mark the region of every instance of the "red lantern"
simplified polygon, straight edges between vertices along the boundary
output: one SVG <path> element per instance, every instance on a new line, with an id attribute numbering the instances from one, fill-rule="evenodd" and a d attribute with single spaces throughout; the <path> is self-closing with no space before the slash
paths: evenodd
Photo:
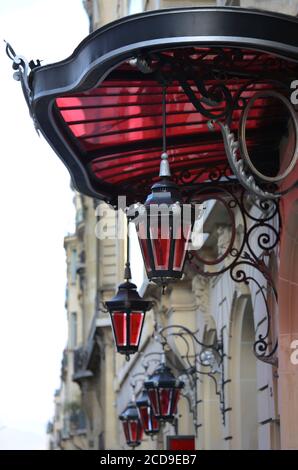
<path id="1" fill-rule="evenodd" d="M 134 448 L 140 445 L 142 440 L 143 430 L 141 423 L 139 419 L 138 411 L 136 405 L 132 402 L 130 402 L 127 407 L 124 411 L 119 417 L 122 422 L 124 434 L 125 436 L 127 445 Z"/>
<path id="2" fill-rule="evenodd" d="M 143 213 L 140 213 L 135 222 L 143 258 L 147 273 L 149 279 L 157 283 L 164 285 L 170 280 L 178 279 L 182 277 L 188 244 L 191 236 L 191 232 L 194 219 L 193 214 L 193 209 L 191 205 L 184 205 L 178 186 L 167 176 L 162 175 L 162 179 L 157 183 L 152 186 L 152 193 L 148 196 L 143 208 Z"/>
<path id="3" fill-rule="evenodd" d="M 161 364 L 151 376 L 144 382 L 144 386 L 148 393 L 149 398 L 155 417 L 159 420 L 172 422 L 174 419 L 177 412 L 177 407 L 180 396 L 181 389 L 184 387 L 184 382 L 176 379 L 171 370 L 171 369 L 164 364 Z"/>
<path id="4" fill-rule="evenodd" d="M 129 355 L 138 351 L 145 316 L 145 312 L 150 309 L 151 303 L 142 299 L 138 294 L 136 285 L 130 282 L 127 277 L 127 281 L 120 285 L 118 292 L 114 298 L 105 303 L 110 314 L 115 341 L 118 353 L 125 354 L 129 359 Z"/>
<path id="5" fill-rule="evenodd" d="M 137 409 L 138 407 L 139 416 L 142 426 L 146 435 L 152 436 L 158 434 L 159 430 L 159 422 L 156 418 L 151 407 L 147 391 L 143 390 L 141 397 L 136 401 Z"/>
<path id="6" fill-rule="evenodd" d="M 141 249 L 147 273 L 149 279 L 164 286 L 171 280 L 178 279 L 182 277 L 188 244 L 191 234 L 192 226 L 194 221 L 193 210 L 193 206 L 183 204 L 183 200 L 178 186 L 171 179 L 171 175 L 166 148 L 166 85 L 164 85 L 162 96 L 162 131 L 163 151 L 161 155 L 160 171 L 159 175 L 161 179 L 151 187 L 152 192 L 147 198 L 143 207 L 143 214 L 139 214 L 135 221 Z"/>

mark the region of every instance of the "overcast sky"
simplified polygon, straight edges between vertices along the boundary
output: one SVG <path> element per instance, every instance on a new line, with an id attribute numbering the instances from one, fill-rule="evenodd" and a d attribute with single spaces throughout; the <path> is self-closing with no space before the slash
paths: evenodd
<path id="1" fill-rule="evenodd" d="M 42 137 L 38 137 L 33 127 L 21 90 L 20 84 L 12 79 L 11 63 L 0 43 L 0 104 L 1 157 L 0 188 L 1 225 L 0 234 L 0 364 L 1 385 L 0 390 L 0 449 L 37 449 L 45 447 L 45 425 L 53 413 L 53 392 L 59 386 L 60 364 L 62 351 L 66 341 L 66 316 L 64 301 L 66 277 L 63 237 L 73 230 L 74 212 L 68 172 Z M 17 53 L 25 56 L 29 59 L 41 59 L 46 63 L 65 59 L 88 33 L 88 19 L 82 5 L 82 0 L 0 0 L 0 40 L 4 39 L 10 42 Z"/>

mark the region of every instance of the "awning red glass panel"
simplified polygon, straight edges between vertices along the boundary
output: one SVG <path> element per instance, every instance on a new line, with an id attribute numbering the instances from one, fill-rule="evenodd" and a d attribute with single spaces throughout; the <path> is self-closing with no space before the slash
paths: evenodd
<path id="1" fill-rule="evenodd" d="M 290 87 L 291 81 L 298 78 L 298 49 L 294 40 L 297 32 L 297 18 L 242 9 L 196 8 L 152 12 L 122 19 L 95 32 L 84 41 L 67 61 L 34 69 L 31 73 L 33 96 L 32 104 L 35 118 L 41 130 L 69 169 L 75 185 L 81 192 L 115 203 L 118 195 L 126 195 L 129 202 L 144 201 L 151 185 L 158 176 L 159 163 L 162 146 L 162 83 L 167 82 L 166 110 L 167 114 L 167 145 L 172 174 L 177 183 L 185 185 L 233 178 L 227 160 L 220 130 L 210 131 L 209 120 L 220 118 L 229 122 L 230 129 L 237 135 L 244 106 L 255 93 L 262 90 L 275 90 L 288 97 L 292 91 Z M 269 175 L 276 172 L 276 161 L 271 156 L 281 140 L 285 116 L 281 104 L 269 99 L 255 102 L 248 119 L 246 133 L 248 150 L 253 159 L 259 161 Z"/>

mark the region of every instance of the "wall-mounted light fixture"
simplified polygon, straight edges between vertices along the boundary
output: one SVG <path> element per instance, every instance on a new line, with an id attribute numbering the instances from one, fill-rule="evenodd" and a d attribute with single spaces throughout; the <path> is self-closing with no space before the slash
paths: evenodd
<path id="1" fill-rule="evenodd" d="M 183 390 L 183 394 L 188 400 L 190 410 L 193 414 L 193 419 L 196 433 L 200 424 L 197 424 L 197 410 L 198 400 L 197 395 L 198 379 L 200 375 L 205 375 L 211 378 L 215 385 L 215 392 L 219 399 L 219 404 L 223 422 L 225 424 L 225 415 L 227 411 L 225 404 L 225 386 L 229 381 L 225 380 L 224 361 L 225 355 L 223 345 L 223 334 L 225 327 L 221 329 L 219 338 L 218 339 L 215 330 L 213 336 L 213 341 L 207 344 L 199 340 L 197 336 L 197 332 L 193 332 L 187 328 L 181 325 L 170 325 L 160 329 L 156 324 L 157 336 L 164 349 L 167 348 L 171 351 L 170 337 L 179 337 L 183 339 L 183 343 L 186 347 L 185 354 L 180 355 L 186 360 L 187 368 L 179 368 L 180 378 L 186 378 Z M 201 349 L 196 353 L 197 346 Z"/>

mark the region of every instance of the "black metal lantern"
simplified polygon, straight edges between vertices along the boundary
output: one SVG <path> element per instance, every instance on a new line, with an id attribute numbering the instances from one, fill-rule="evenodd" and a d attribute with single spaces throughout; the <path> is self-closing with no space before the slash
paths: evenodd
<path id="1" fill-rule="evenodd" d="M 151 187 L 152 192 L 147 198 L 144 205 L 140 210 L 135 222 L 141 249 L 147 273 L 149 279 L 159 284 L 166 285 L 168 281 L 178 279 L 182 277 L 188 243 L 191 235 L 192 226 L 194 221 L 193 208 L 191 204 L 183 204 L 183 200 L 178 185 L 172 181 L 166 148 L 166 115 L 165 86 L 163 92 L 163 152 L 161 156 L 160 171 L 160 180 Z"/>
<path id="2" fill-rule="evenodd" d="M 188 243 L 190 238 L 193 223 L 192 208 L 190 205 L 184 207 L 178 186 L 168 177 L 164 176 L 160 181 L 152 186 L 152 193 L 148 196 L 144 206 L 145 210 L 143 215 L 139 216 L 137 220 L 136 227 L 146 270 L 149 279 L 157 283 L 164 285 L 171 280 L 182 278 Z"/>
<path id="3" fill-rule="evenodd" d="M 150 404 L 150 400 L 149 399 L 147 390 L 143 390 L 142 394 L 136 402 L 137 408 L 138 408 L 139 416 L 142 426 L 146 435 L 154 436 L 154 435 L 158 434 L 160 428 L 159 423 L 153 412 L 153 410 Z"/>
<path id="4" fill-rule="evenodd" d="M 142 331 L 146 312 L 151 308 L 151 302 L 143 300 L 137 292 L 137 286 L 130 281 L 131 275 L 129 256 L 129 220 L 127 217 L 127 260 L 124 275 L 126 282 L 119 285 L 117 294 L 111 300 L 104 303 L 110 314 L 113 332 L 118 353 L 125 354 L 128 361 L 130 355 L 138 351 Z"/>
<path id="5" fill-rule="evenodd" d="M 177 412 L 177 407 L 180 396 L 181 389 L 184 387 L 184 382 L 175 378 L 170 368 L 163 363 L 162 363 L 148 379 L 144 383 L 144 388 L 148 391 L 148 395 L 155 417 L 159 420 L 172 422 Z"/>
<path id="6" fill-rule="evenodd" d="M 137 286 L 130 282 L 131 274 L 128 262 L 125 271 L 126 282 L 120 284 L 116 296 L 109 301 L 106 302 L 106 306 L 109 311 L 116 345 L 118 352 L 126 355 L 127 359 L 129 359 L 129 355 L 138 351 L 146 311 L 151 308 L 151 303 L 142 299 L 137 292 Z"/>
<path id="7" fill-rule="evenodd" d="M 129 447 L 136 447 L 140 445 L 142 440 L 143 430 L 141 422 L 139 418 L 138 411 L 136 406 L 134 402 L 130 402 L 127 407 L 124 411 L 119 417 L 122 422 L 124 434 L 126 439 L 126 442 Z"/>

